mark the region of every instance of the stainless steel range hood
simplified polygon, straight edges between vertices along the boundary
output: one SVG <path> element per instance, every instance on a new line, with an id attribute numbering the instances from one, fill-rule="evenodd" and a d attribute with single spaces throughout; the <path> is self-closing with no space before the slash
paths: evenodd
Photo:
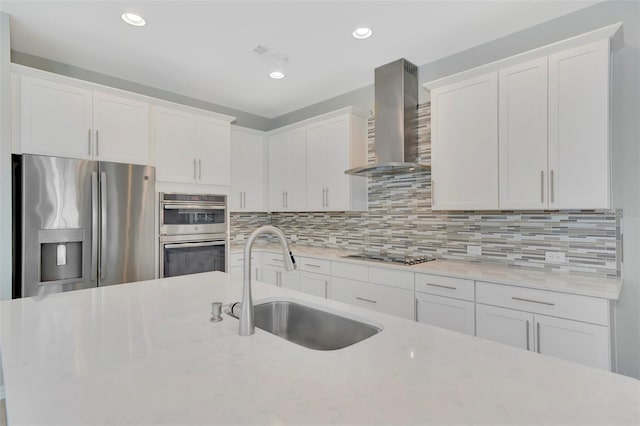
<path id="1" fill-rule="evenodd" d="M 375 69 L 375 163 L 365 165 L 345 171 L 346 174 L 361 176 L 374 176 L 386 174 L 397 174 L 430 169 L 429 166 L 418 164 L 418 145 L 417 124 L 418 88 L 417 67 L 413 64 L 404 59 L 400 59 Z"/>

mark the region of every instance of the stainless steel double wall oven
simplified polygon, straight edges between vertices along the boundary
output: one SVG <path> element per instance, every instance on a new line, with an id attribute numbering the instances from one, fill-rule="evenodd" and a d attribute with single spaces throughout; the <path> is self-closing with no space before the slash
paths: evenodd
<path id="1" fill-rule="evenodd" d="M 212 271 L 227 271 L 227 246 L 228 242 L 227 225 L 227 203 L 226 196 L 222 195 L 188 194 L 174 193 L 160 193 L 159 224 L 159 244 L 160 248 L 159 269 L 160 278 Z"/>

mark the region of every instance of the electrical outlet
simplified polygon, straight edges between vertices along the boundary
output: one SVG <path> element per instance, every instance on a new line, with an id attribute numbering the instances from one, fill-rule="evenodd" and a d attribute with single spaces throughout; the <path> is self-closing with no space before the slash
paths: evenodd
<path id="1" fill-rule="evenodd" d="M 467 245 L 467 254 L 470 255 L 478 256 L 482 254 L 482 247 L 480 246 Z"/>
<path id="2" fill-rule="evenodd" d="M 545 253 L 545 260 L 550 263 L 565 263 L 566 261 L 566 257 L 564 252 L 554 252 L 548 251 L 546 252 Z"/>
<path id="3" fill-rule="evenodd" d="M 328 242 L 331 244 L 336 244 L 337 242 L 337 240 L 335 236 L 331 236 L 328 238 Z"/>
<path id="4" fill-rule="evenodd" d="M 298 239 L 297 234 L 291 234 L 290 237 L 291 242 L 297 242 Z"/>
<path id="5" fill-rule="evenodd" d="M 244 239 L 244 234 L 237 234 L 234 239 L 236 241 L 243 241 Z"/>

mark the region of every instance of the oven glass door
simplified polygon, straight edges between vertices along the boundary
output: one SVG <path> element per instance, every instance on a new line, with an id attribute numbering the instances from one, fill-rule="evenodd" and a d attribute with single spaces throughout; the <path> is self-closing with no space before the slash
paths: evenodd
<path id="1" fill-rule="evenodd" d="M 162 234 L 198 233 L 203 233 L 226 232 L 226 210 L 225 206 L 213 205 L 181 204 L 162 204 L 161 231 Z"/>
<path id="2" fill-rule="evenodd" d="M 208 241 L 206 242 L 192 242 L 170 243 L 163 243 L 163 272 L 162 277 L 168 277 L 213 271 L 226 271 L 226 241 Z"/>

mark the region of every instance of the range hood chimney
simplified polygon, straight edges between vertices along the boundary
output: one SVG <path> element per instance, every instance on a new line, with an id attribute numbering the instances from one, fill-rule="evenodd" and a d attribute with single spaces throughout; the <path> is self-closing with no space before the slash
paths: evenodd
<path id="1" fill-rule="evenodd" d="M 394 174 L 425 170 L 430 170 L 429 166 L 418 164 L 418 144 L 417 123 L 418 101 L 418 88 L 417 67 L 405 59 L 400 59 L 375 69 L 375 163 L 362 166 L 345 171 L 344 173 L 359 176 L 375 176 L 387 174 Z"/>

